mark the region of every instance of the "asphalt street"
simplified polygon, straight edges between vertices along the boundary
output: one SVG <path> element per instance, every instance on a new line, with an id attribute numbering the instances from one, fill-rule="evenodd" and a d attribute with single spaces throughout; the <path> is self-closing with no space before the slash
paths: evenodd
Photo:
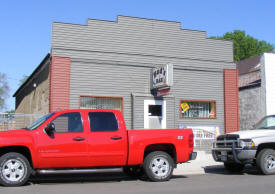
<path id="1" fill-rule="evenodd" d="M 269 176 L 265 176 L 260 174 L 253 168 L 245 170 L 243 173 L 237 174 L 229 174 L 222 168 L 211 168 L 206 170 L 206 174 L 202 175 L 190 175 L 182 176 L 178 175 L 173 177 L 170 181 L 158 183 L 145 181 L 145 180 L 132 179 L 121 173 L 113 174 L 74 175 L 42 176 L 36 177 L 30 181 L 26 186 L 12 188 L 0 187 L 0 194 L 47 194 L 83 194 L 87 193 L 92 194 L 122 194 L 126 193 L 149 194 L 153 193 L 164 194 L 216 194 L 220 193 L 225 194 L 261 194 L 259 193 L 271 194 L 275 194 L 275 175 Z"/>

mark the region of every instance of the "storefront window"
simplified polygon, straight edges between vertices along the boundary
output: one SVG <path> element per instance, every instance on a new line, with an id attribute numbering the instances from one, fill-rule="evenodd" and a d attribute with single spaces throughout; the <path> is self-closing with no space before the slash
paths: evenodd
<path id="1" fill-rule="evenodd" d="M 182 100 L 180 104 L 180 112 L 181 118 L 216 118 L 216 102 L 214 101 L 194 101 Z"/>
<path id="2" fill-rule="evenodd" d="M 123 111 L 122 104 L 122 98 L 116 97 L 97 97 L 85 96 L 81 96 L 80 99 L 80 108 L 85 109 L 114 109 L 118 110 Z"/>

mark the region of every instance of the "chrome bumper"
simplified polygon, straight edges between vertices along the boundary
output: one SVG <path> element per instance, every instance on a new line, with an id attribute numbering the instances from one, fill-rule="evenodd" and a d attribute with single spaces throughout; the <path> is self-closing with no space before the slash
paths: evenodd
<path id="1" fill-rule="evenodd" d="M 233 143 L 232 148 L 213 148 L 212 151 L 212 155 L 215 161 L 222 162 L 227 162 L 244 163 L 250 163 L 255 158 L 257 150 L 256 148 L 250 149 L 248 149 L 236 148 Z"/>

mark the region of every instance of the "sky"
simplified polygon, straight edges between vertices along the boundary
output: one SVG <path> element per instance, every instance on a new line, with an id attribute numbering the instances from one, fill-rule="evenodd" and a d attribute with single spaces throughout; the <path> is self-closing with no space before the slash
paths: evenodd
<path id="1" fill-rule="evenodd" d="M 5 110 L 15 110 L 15 100 L 12 96 L 19 87 L 20 80 L 26 75 L 30 75 L 50 50 L 51 48 L 51 34 L 52 22 L 56 21 L 61 22 L 79 24 L 86 24 L 86 18 L 116 21 L 117 15 L 121 15 L 180 22 L 183 29 L 201 30 L 206 32 L 208 37 L 213 36 L 221 36 L 227 32 L 231 32 L 235 30 L 243 30 L 249 35 L 260 40 L 264 40 L 275 45 L 275 0 L 112 0 L 9 0 L 0 0 L 0 72 L 6 74 L 8 83 L 10 88 Z"/>

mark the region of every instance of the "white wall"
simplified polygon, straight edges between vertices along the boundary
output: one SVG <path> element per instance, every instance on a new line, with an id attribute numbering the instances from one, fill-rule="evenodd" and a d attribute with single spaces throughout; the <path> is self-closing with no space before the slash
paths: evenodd
<path id="1" fill-rule="evenodd" d="M 264 53 L 264 67 L 265 77 L 266 95 L 266 114 L 268 115 L 275 114 L 275 54 L 273 53 Z"/>

